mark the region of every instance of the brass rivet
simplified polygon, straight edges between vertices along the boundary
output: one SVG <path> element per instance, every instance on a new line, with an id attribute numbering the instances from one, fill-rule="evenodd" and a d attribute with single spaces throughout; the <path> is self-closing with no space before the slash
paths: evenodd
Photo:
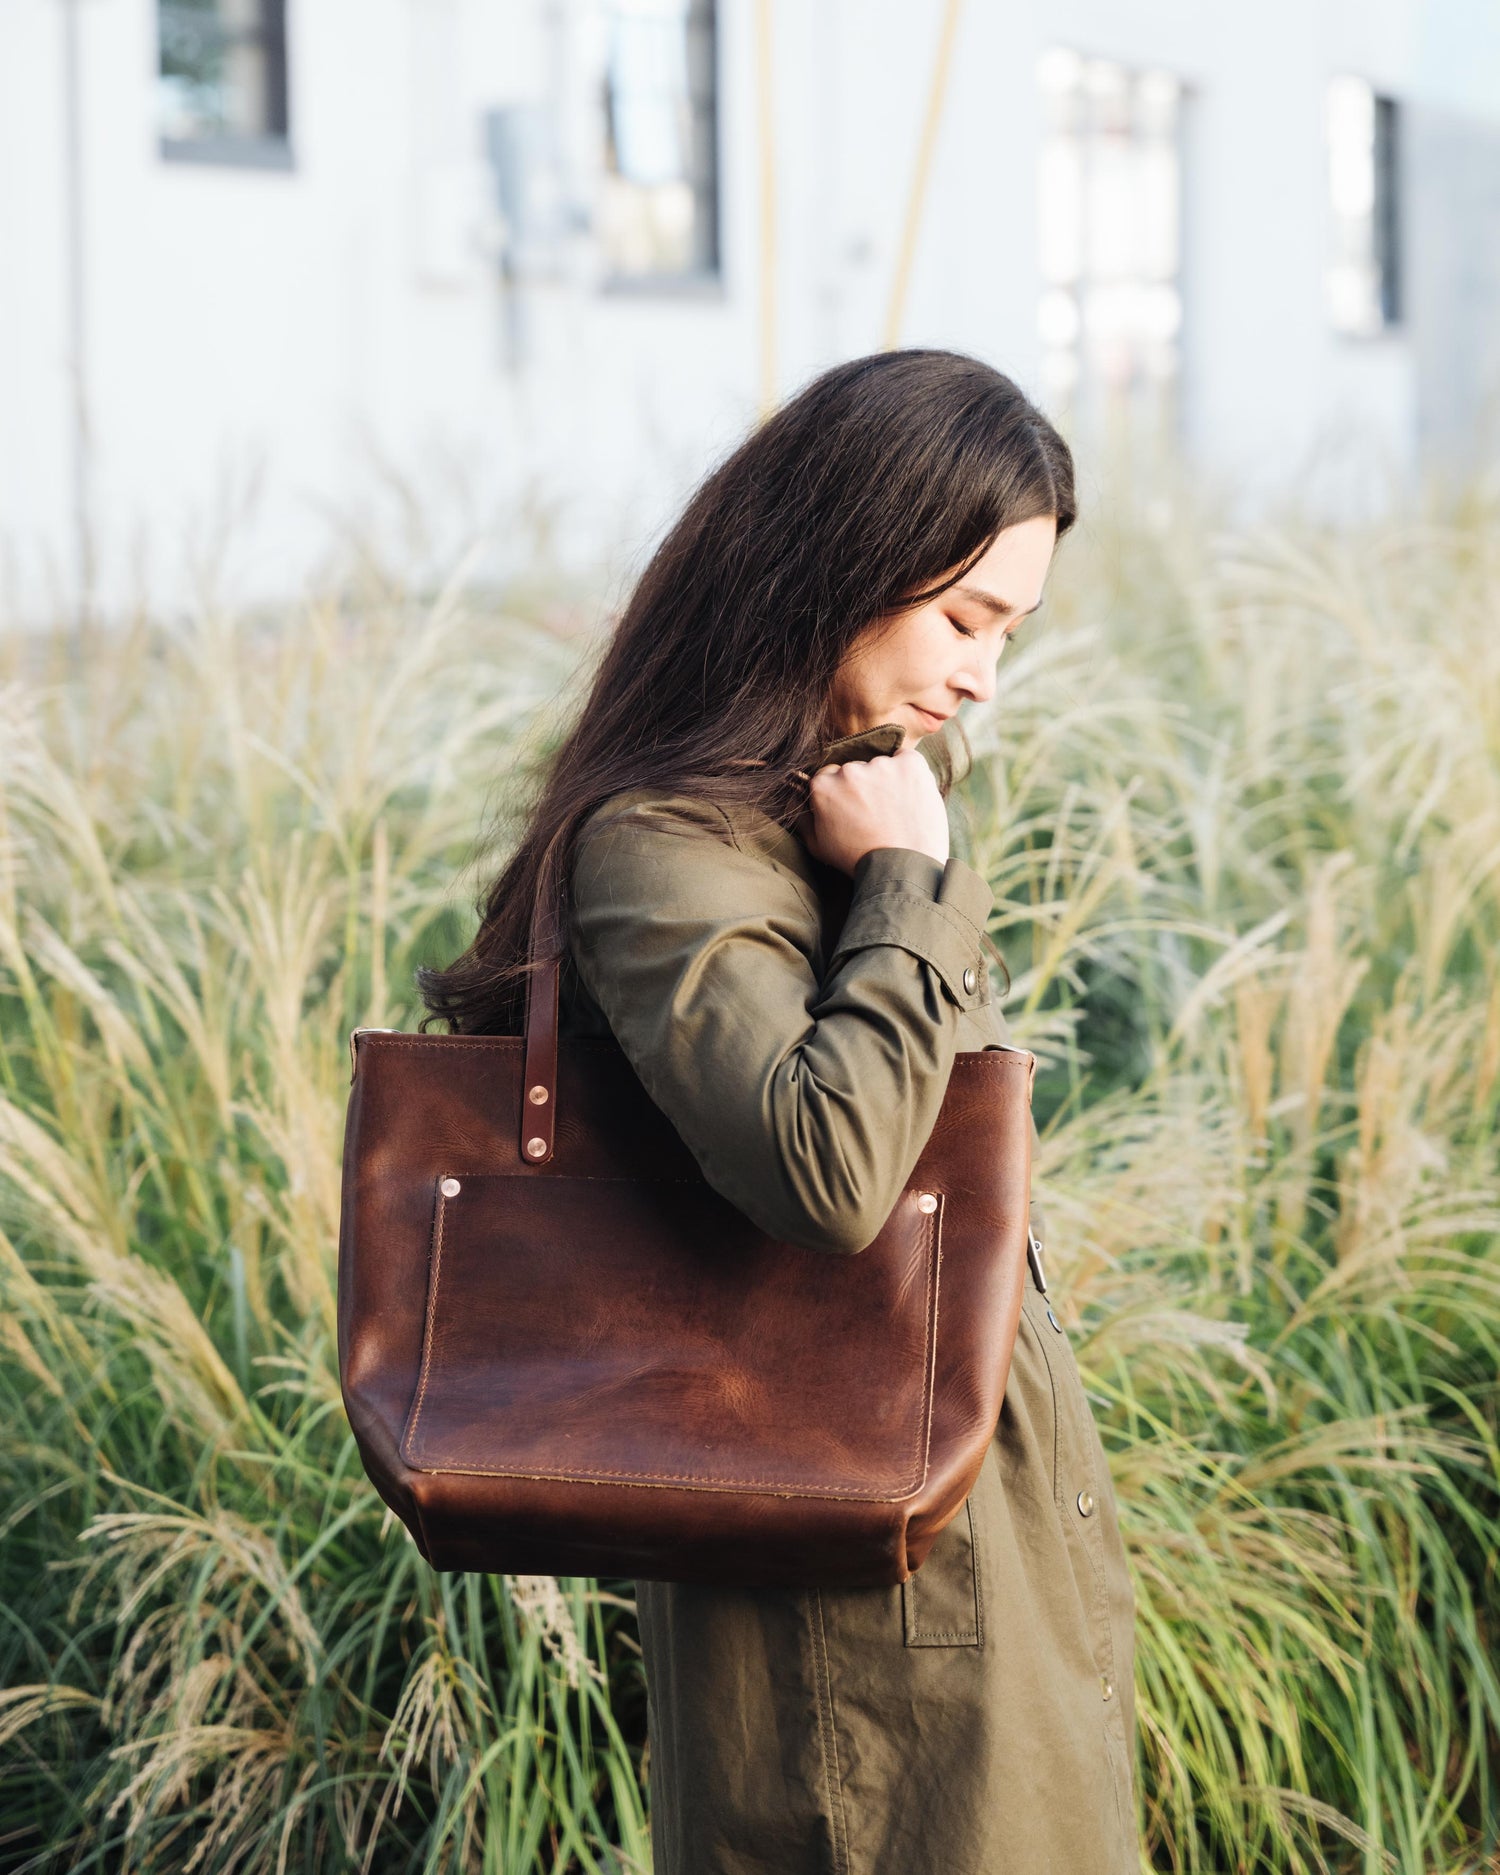
<path id="1" fill-rule="evenodd" d="M 1077 1507 L 1082 1516 L 1087 1517 L 1091 1515 L 1095 1507 L 1095 1501 L 1090 1491 L 1084 1490 L 1077 1495 Z"/>
<path id="2" fill-rule="evenodd" d="M 531 1087 L 527 1096 L 533 1104 L 543 1105 L 548 1099 L 548 1089 L 544 1086 L 539 1085 Z"/>
<path id="3" fill-rule="evenodd" d="M 460 1194 L 461 1186 L 459 1179 L 450 1176 L 442 1179 L 440 1183 L 440 1191 L 445 1198 L 453 1198 Z"/>
<path id="4" fill-rule="evenodd" d="M 526 1149 L 529 1156 L 538 1157 L 544 1155 L 547 1149 L 546 1141 L 539 1137 L 533 1137 L 526 1142 Z"/>
<path id="5" fill-rule="evenodd" d="M 965 968 L 963 975 L 963 985 L 966 992 L 971 994 L 975 991 L 978 979 L 973 966 Z"/>
<path id="6" fill-rule="evenodd" d="M 920 1212 L 929 1214 L 937 1210 L 938 1200 L 933 1193 L 923 1192 L 917 1198 L 917 1207 Z"/>

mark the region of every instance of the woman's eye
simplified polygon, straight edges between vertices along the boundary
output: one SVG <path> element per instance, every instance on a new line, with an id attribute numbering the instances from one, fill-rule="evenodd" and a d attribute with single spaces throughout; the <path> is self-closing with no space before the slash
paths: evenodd
<path id="1" fill-rule="evenodd" d="M 977 637 L 977 632 L 963 625 L 956 620 L 949 619 L 955 629 L 965 636 L 972 639 Z"/>

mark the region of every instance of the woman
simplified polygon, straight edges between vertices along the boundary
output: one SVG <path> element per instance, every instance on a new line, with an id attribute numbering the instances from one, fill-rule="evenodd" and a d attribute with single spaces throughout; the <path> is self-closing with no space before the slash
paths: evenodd
<path id="1" fill-rule="evenodd" d="M 519 1032 L 531 904 L 560 905 L 564 1032 L 615 1037 L 716 1188 L 765 1229 L 816 1254 L 851 1254 L 870 1241 L 893 1207 L 935 1122 L 955 1052 L 1006 1040 L 984 958 L 990 886 L 950 849 L 945 797 L 953 776 L 947 719 L 992 695 L 1001 648 L 1039 598 L 1055 544 L 1076 518 L 1068 446 L 1009 379 L 972 358 L 909 350 L 863 358 L 824 372 L 708 476 L 646 567 L 465 956 L 422 984 L 431 1011 L 461 1032 Z M 1065 1333 L 1030 1274 L 1002 1416 L 972 1494 L 907 1584 L 877 1591 L 736 1589 L 642 1581 L 636 1587 L 647 1682 L 653 1841 L 657 1875 L 1120 1875 L 1138 1869 L 1132 1792 L 1133 1596 L 1104 1455 Z"/>

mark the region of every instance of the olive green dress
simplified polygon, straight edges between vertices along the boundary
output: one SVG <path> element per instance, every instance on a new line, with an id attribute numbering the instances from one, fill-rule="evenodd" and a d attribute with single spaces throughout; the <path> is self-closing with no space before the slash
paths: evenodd
<path id="1" fill-rule="evenodd" d="M 876 1590 L 738 1589 L 641 1581 L 636 1586 L 648 1695 L 650 1801 L 656 1875 L 1133 1875 L 1139 1868 L 1133 1797 L 1133 1593 L 1103 1450 L 1065 1331 L 1029 1277 L 1004 1407 L 975 1488 L 907 1584 Z M 574 869 L 569 965 L 563 977 L 563 1032 L 614 1035 L 717 1189 L 773 1235 L 833 1255 L 867 1244 L 893 1206 L 938 1115 L 954 1053 L 1006 1040 L 980 941 L 992 890 L 968 864 L 893 847 L 866 854 L 850 879 L 813 859 L 797 837 L 768 819 L 640 792 L 618 796 L 590 818 Z M 895 751 L 903 731 L 890 723 L 827 745 L 822 760 L 847 761 Z"/>

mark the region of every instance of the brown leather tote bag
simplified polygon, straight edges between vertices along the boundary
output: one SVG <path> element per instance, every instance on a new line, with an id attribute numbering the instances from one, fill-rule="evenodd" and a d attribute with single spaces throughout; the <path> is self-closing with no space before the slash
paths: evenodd
<path id="1" fill-rule="evenodd" d="M 367 1472 L 434 1568 L 760 1585 L 876 1587 L 905 1581 L 969 1493 L 998 1420 L 1018 1324 L 1029 1244 L 1030 1104 L 1036 1057 L 1008 1046 L 958 1054 L 933 1133 L 883 1229 L 857 1256 L 835 1256 L 774 1241 L 714 1190 L 613 1040 L 558 1039 L 558 959 L 547 959 L 530 978 L 524 1037 L 469 1037 L 356 1030 L 344 1154 L 338 1282 L 338 1345 L 343 1398 Z"/>

